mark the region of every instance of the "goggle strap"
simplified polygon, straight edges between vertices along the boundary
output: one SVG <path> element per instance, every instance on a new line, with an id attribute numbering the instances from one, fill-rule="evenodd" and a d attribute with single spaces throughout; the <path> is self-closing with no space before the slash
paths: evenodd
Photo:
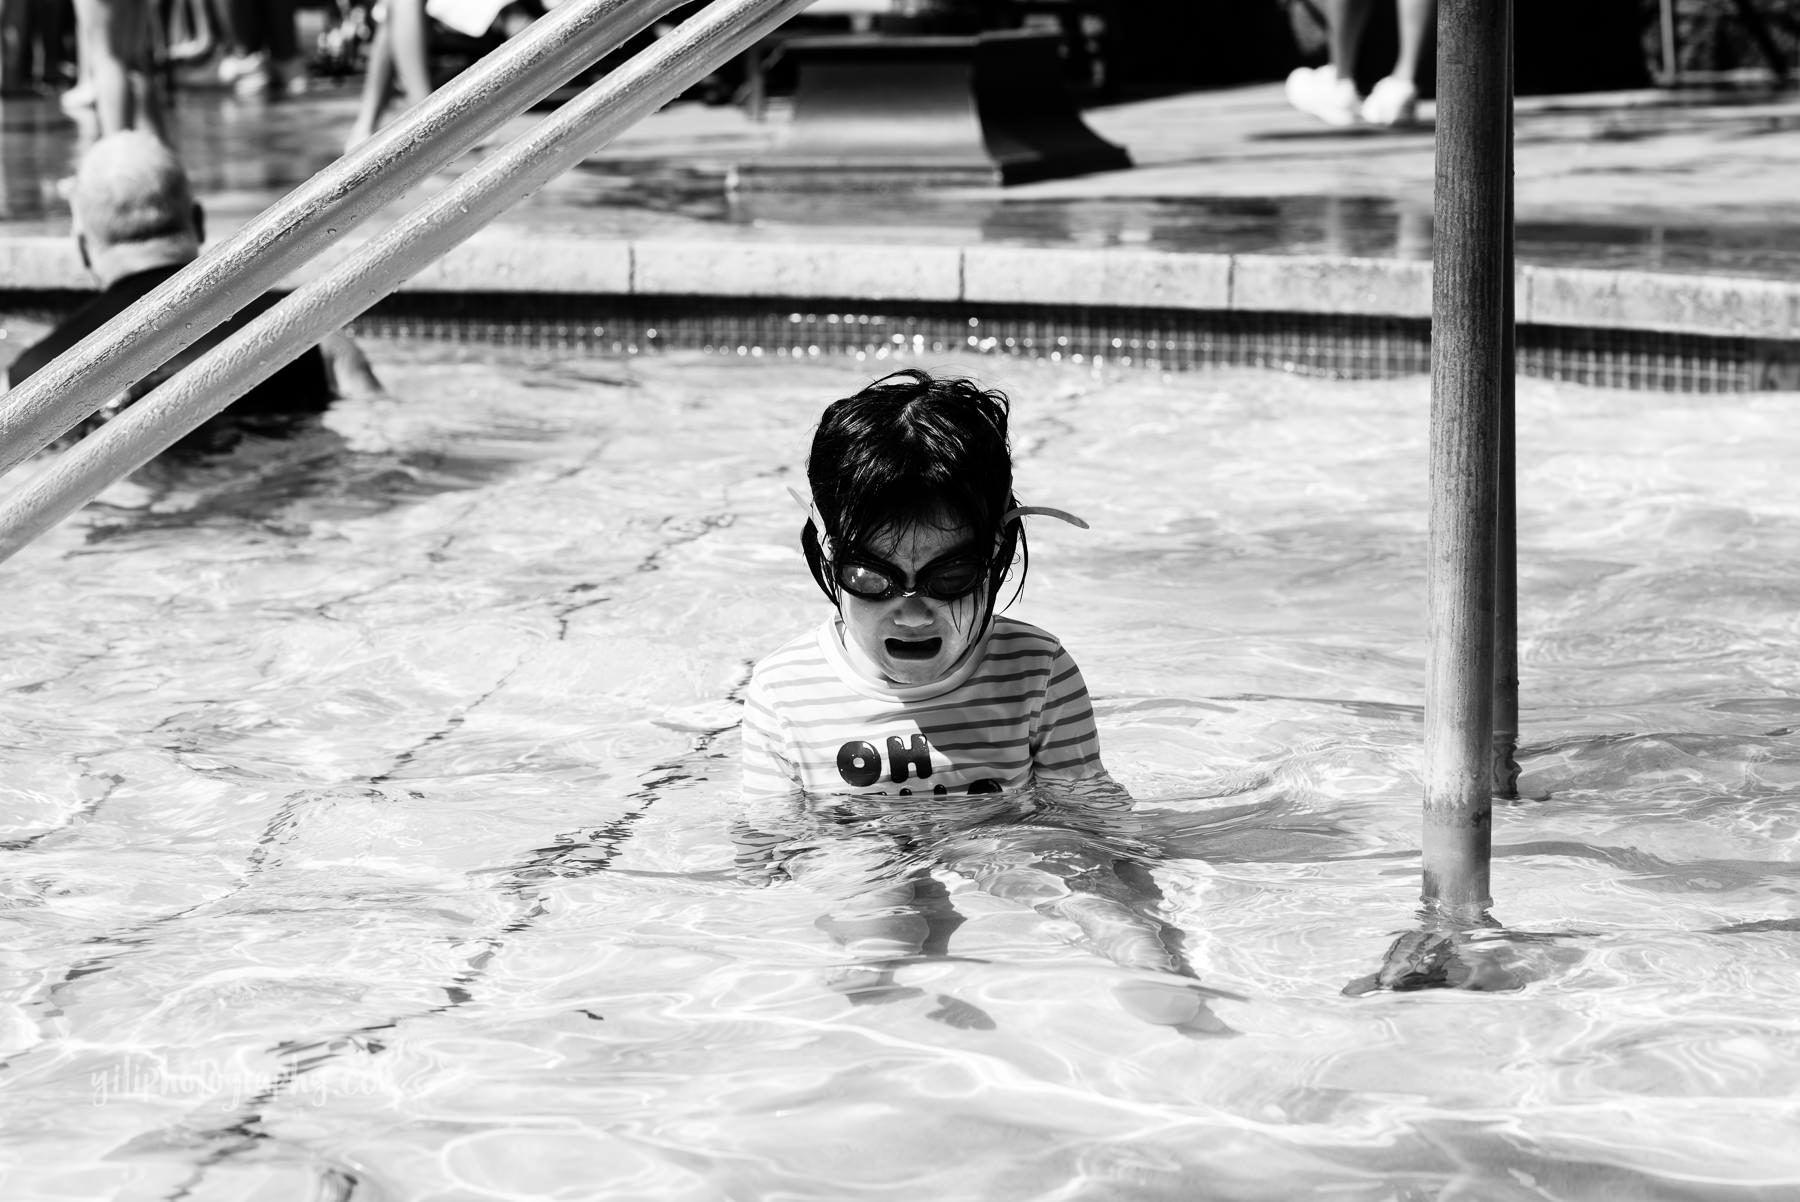
<path id="1" fill-rule="evenodd" d="M 786 490 L 790 496 L 806 513 L 811 523 L 817 531 L 822 555 L 828 560 L 832 558 L 831 542 L 812 502 L 791 485 L 787 485 Z"/>
<path id="2" fill-rule="evenodd" d="M 1014 521 L 1027 516 L 1041 516 L 1054 518 L 1081 529 L 1091 529 L 1089 523 L 1068 511 L 1052 507 L 1040 506 L 1017 506 L 1005 512 L 999 522 L 1002 528 Z M 830 541 L 813 503 L 793 486 L 789 484 L 786 488 L 789 495 L 805 512 L 817 531 L 822 551 L 830 558 Z"/>
<path id="3" fill-rule="evenodd" d="M 1004 512 L 1000 523 L 1003 528 L 1014 520 L 1030 515 L 1052 517 L 1082 529 L 1091 529 L 1088 522 L 1066 511 L 1057 508 L 1038 506 L 1019 506 Z"/>

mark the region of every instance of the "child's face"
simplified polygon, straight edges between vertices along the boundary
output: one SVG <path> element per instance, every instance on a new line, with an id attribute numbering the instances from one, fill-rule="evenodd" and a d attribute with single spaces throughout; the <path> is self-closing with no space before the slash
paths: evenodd
<path id="1" fill-rule="evenodd" d="M 985 606 L 986 574 L 982 572 L 981 587 L 953 601 L 940 601 L 921 591 L 909 596 L 897 594 L 886 600 L 869 600 L 840 589 L 840 607 L 847 649 L 860 666 L 901 685 L 927 684 L 948 674 L 973 642 L 980 615 Z M 900 589 L 918 588 L 920 572 L 930 566 L 981 554 L 970 528 L 939 513 L 934 520 L 893 531 L 884 531 L 867 546 L 867 554 L 901 574 Z"/>

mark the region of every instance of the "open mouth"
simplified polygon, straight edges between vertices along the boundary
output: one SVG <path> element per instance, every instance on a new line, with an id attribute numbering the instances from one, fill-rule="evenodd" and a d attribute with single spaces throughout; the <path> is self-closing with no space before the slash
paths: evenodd
<path id="1" fill-rule="evenodd" d="M 904 640 L 892 638 L 885 640 L 885 647 L 888 654 L 898 660 L 928 660 L 938 655 L 943 645 L 943 639 L 935 637 L 921 640 Z"/>

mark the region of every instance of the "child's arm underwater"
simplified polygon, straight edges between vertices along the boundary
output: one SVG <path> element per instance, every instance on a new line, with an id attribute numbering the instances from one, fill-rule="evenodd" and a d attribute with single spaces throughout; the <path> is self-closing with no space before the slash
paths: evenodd
<path id="1" fill-rule="evenodd" d="M 739 798 L 728 829 L 739 879 L 748 885 L 766 885 L 785 877 L 782 851 L 801 836 L 807 817 L 799 771 L 788 754 L 773 713 L 761 699 L 757 683 L 753 678 L 742 725 L 742 783 Z"/>
<path id="2" fill-rule="evenodd" d="M 746 786 L 741 792 L 728 827 L 737 875 L 743 883 L 760 887 L 787 878 L 783 862 L 804 836 L 809 826 L 804 797 L 796 782 L 791 789 L 761 792 L 751 790 L 747 771 Z"/>
<path id="3" fill-rule="evenodd" d="M 762 830 L 741 816 L 733 819 L 729 825 L 728 833 L 734 848 L 734 863 L 738 878 L 743 883 L 757 886 L 770 884 L 784 877 L 785 873 L 781 865 L 781 850 L 793 841 L 790 835 Z"/>
<path id="4" fill-rule="evenodd" d="M 1091 698 L 1079 668 L 1066 650 L 1058 646 L 1053 657 L 1043 702 L 1031 734 L 1032 781 L 1038 814 L 1049 822 L 1099 834 L 1125 833 L 1132 828 L 1128 817 L 1136 804 L 1129 792 L 1113 778 L 1102 763 L 1099 738 Z"/>
<path id="5" fill-rule="evenodd" d="M 1190 987 L 1194 973 L 1183 951 L 1183 932 L 1155 914 L 1163 898 L 1142 856 L 1154 853 L 1139 841 L 1134 798 L 1103 766 L 1092 704 L 1080 672 L 1068 653 L 1059 648 L 1032 740 L 1034 811 L 1028 828 L 961 865 L 990 893 L 1075 924 L 1095 951 L 1122 967 L 1155 974 L 1153 978 L 1124 983 L 1117 990 L 1121 1003 L 1140 1017 L 1159 1024 L 1207 1030 L 1211 1024 L 1202 996 Z"/>
<path id="6" fill-rule="evenodd" d="M 816 923 L 853 961 L 828 968 L 824 978 L 830 987 L 858 1001 L 890 1000 L 916 992 L 895 989 L 890 962 L 918 954 L 930 934 L 930 924 L 916 897 L 917 881 L 912 873 L 891 871 L 892 841 L 829 840 L 836 855 L 820 860 L 822 837 L 834 819 L 813 812 L 803 787 L 803 777 L 788 751 L 778 716 L 760 701 L 753 680 L 743 727 L 744 784 L 729 829 L 739 881 L 761 887 L 792 879 L 821 895 L 828 908 Z"/>

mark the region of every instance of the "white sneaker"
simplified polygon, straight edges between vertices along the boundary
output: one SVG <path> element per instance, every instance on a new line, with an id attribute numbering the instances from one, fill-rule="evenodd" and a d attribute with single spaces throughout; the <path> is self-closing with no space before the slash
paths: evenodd
<path id="1" fill-rule="evenodd" d="M 63 92 L 59 98 L 59 103 L 64 112 L 72 115 L 82 111 L 94 109 L 96 105 L 96 97 L 95 90 L 89 82 L 81 81 Z"/>
<path id="2" fill-rule="evenodd" d="M 234 85 L 241 79 L 260 71 L 266 71 L 268 55 L 262 52 L 255 52 L 240 54 L 228 52 L 222 56 L 218 64 L 217 71 L 221 84 Z"/>
<path id="3" fill-rule="evenodd" d="M 269 67 L 265 63 L 236 77 L 230 86 L 234 96 L 245 99 L 259 99 L 268 98 L 274 93 L 273 76 Z"/>
<path id="4" fill-rule="evenodd" d="M 1361 107 L 1361 116 L 1370 124 L 1393 127 L 1409 126 L 1415 122 L 1418 97 L 1416 86 L 1410 81 L 1396 76 L 1389 76 L 1379 81 Z"/>
<path id="5" fill-rule="evenodd" d="M 1292 106 L 1335 127 L 1351 126 L 1358 123 L 1362 101 L 1352 79 L 1339 79 L 1334 67 L 1329 64 L 1318 68 L 1296 68 L 1286 80 L 1286 96 Z"/>

